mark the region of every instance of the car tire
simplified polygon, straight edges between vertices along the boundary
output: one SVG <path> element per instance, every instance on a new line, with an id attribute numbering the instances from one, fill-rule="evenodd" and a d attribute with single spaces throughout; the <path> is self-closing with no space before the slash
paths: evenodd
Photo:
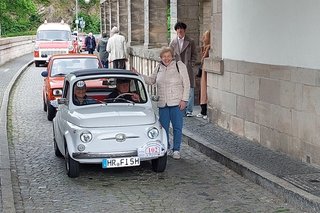
<path id="1" fill-rule="evenodd" d="M 69 152 L 68 153 L 68 149 L 66 146 L 65 151 L 66 149 L 65 158 L 65 162 L 66 166 L 67 174 L 70 178 L 75 178 L 79 176 L 79 166 L 80 168 L 79 162 L 78 162 L 71 158 Z"/>
<path id="2" fill-rule="evenodd" d="M 34 64 L 35 62 L 35 67 L 39 67 L 40 63 L 39 61 L 35 61 Z"/>
<path id="3" fill-rule="evenodd" d="M 43 109 L 46 113 L 47 111 L 47 105 L 45 99 L 43 99 Z"/>
<path id="4" fill-rule="evenodd" d="M 167 162 L 167 152 L 165 155 L 159 158 L 152 160 L 152 170 L 155 172 L 164 172 L 166 168 Z"/>
<path id="5" fill-rule="evenodd" d="M 63 157 L 63 156 L 57 145 L 55 138 L 53 139 L 54 141 L 54 146 L 55 156 L 59 157 Z"/>
<path id="6" fill-rule="evenodd" d="M 53 107 L 48 101 L 47 104 L 47 119 L 50 121 L 52 121 L 56 114 L 56 110 L 55 107 Z"/>

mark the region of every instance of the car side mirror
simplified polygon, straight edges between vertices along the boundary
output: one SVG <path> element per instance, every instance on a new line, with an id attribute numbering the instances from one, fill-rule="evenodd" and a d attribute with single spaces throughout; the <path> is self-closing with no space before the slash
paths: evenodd
<path id="1" fill-rule="evenodd" d="M 152 95 L 151 100 L 156 102 L 159 101 L 159 96 L 157 95 Z"/>
<path id="2" fill-rule="evenodd" d="M 40 74 L 44 77 L 48 77 L 48 72 L 46 71 L 44 71 Z"/>
<path id="3" fill-rule="evenodd" d="M 58 98 L 57 101 L 59 105 L 64 104 L 68 104 L 68 100 L 65 98 Z"/>

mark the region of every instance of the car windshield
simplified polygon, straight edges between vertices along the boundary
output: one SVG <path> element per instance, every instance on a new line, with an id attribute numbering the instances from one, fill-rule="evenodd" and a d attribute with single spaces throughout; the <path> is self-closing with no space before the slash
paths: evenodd
<path id="1" fill-rule="evenodd" d="M 80 80 L 74 83 L 73 88 L 73 103 L 76 105 L 103 104 L 114 104 L 121 103 L 136 104 L 147 103 L 147 94 L 144 85 L 140 80 L 132 78 L 127 78 L 121 77 L 117 78 L 113 77 L 112 78 L 106 77 L 93 79 Z"/>
<path id="2" fill-rule="evenodd" d="M 42 30 L 37 32 L 37 37 L 36 37 L 38 41 L 70 41 L 71 39 L 71 33 L 70 31 L 62 30 Z"/>
<path id="3" fill-rule="evenodd" d="M 97 58 L 84 58 L 86 57 L 80 58 L 81 57 L 77 58 L 68 58 L 54 59 L 51 70 L 51 77 L 65 75 L 73 71 L 83 69 L 94 69 L 99 68 L 99 62 Z"/>

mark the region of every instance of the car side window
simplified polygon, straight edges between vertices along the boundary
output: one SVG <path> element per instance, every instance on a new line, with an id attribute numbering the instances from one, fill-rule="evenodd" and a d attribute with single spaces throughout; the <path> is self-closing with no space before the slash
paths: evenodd
<path id="1" fill-rule="evenodd" d="M 142 104 L 143 102 L 144 104 L 147 100 L 146 92 L 144 87 L 141 81 L 136 81 L 137 91 L 137 92 L 140 96 Z"/>
<path id="2" fill-rule="evenodd" d="M 70 85 L 68 81 L 65 81 L 64 87 L 63 90 L 63 96 L 62 97 L 67 99 L 68 101 L 70 97 L 69 92 L 69 85 Z"/>

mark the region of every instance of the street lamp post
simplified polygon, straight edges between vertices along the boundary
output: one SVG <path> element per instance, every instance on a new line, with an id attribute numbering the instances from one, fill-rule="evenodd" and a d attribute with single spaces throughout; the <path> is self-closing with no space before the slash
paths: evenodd
<path id="1" fill-rule="evenodd" d="M 79 23 L 78 14 L 78 0 L 76 0 L 76 9 L 75 7 L 76 15 L 76 21 L 75 19 L 76 26 L 76 30 L 78 34 L 78 27 Z M 90 3 L 90 0 L 84 0 L 86 4 Z"/>

